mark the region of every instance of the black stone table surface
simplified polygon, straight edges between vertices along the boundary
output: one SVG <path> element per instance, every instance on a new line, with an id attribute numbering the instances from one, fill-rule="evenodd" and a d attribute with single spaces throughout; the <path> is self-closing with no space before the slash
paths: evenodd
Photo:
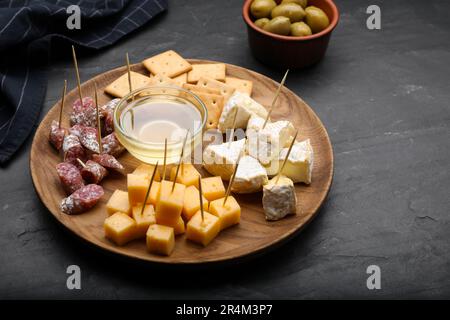
<path id="1" fill-rule="evenodd" d="M 334 148 L 335 162 L 334 182 L 326 202 L 315 220 L 297 237 L 268 254 L 237 265 L 195 270 L 152 267 L 109 255 L 74 237 L 57 222 L 41 203 L 33 188 L 28 164 L 31 136 L 8 167 L 0 169 L 0 298 L 124 299 L 129 298 L 257 298 L 450 298 L 450 35 L 450 2 L 445 0 L 347 1 L 336 1 L 341 13 L 340 22 L 332 37 L 326 57 L 321 63 L 306 70 L 290 73 L 286 84 L 312 107 L 326 126 Z M 223 61 L 251 69 L 278 80 L 284 72 L 266 67 L 253 58 L 248 48 L 246 30 L 241 14 L 242 1 L 201 0 L 171 0 L 169 11 L 114 46 L 100 52 L 79 52 L 79 63 L 83 81 L 122 64 L 127 51 L 134 62 L 168 49 L 174 49 L 185 57 Z M 76 85 L 70 53 L 67 46 L 53 57 L 47 93 L 41 116 L 59 99 L 63 79 L 69 79 L 70 89 Z M 371 3 L 381 6 L 381 30 L 368 30 L 366 9 Z M 68 290 L 66 269 L 70 264 L 81 267 L 81 290 Z M 381 290 L 368 290 L 366 268 L 375 264 L 381 269 Z"/>

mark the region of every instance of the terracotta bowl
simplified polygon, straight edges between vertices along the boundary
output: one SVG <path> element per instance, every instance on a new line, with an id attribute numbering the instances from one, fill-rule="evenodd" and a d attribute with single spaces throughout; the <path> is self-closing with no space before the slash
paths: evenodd
<path id="1" fill-rule="evenodd" d="M 290 69 L 303 68 L 312 65 L 320 61 L 325 54 L 331 35 L 339 20 L 339 12 L 336 6 L 332 0 L 308 0 L 308 6 L 312 5 L 320 8 L 328 15 L 331 24 L 325 29 L 318 33 L 308 36 L 300 37 L 286 36 L 270 33 L 261 29 L 254 24 L 250 11 L 250 6 L 253 0 L 245 0 L 242 13 L 244 20 L 247 25 L 248 40 L 250 48 L 254 56 L 260 61 L 268 65 L 279 68 L 292 68 Z M 276 0 L 277 4 L 282 0 Z"/>

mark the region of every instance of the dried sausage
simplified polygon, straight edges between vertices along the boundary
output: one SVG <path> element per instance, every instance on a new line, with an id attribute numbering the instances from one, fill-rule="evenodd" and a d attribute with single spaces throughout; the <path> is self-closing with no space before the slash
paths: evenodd
<path id="1" fill-rule="evenodd" d="M 81 175 L 83 179 L 90 183 L 98 184 L 108 173 L 108 171 L 100 164 L 91 160 L 88 160 L 85 164 L 85 165 L 81 171 Z"/>
<path id="2" fill-rule="evenodd" d="M 71 194 L 80 188 L 84 186 L 84 182 L 79 170 L 76 166 L 70 163 L 65 162 L 59 163 L 56 167 L 57 173 L 64 190 L 67 194 Z"/>
<path id="3" fill-rule="evenodd" d="M 60 207 L 62 211 L 67 214 L 78 214 L 86 211 L 95 206 L 104 194 L 103 188 L 101 186 L 94 184 L 91 184 L 84 186 L 77 190 L 69 196 L 65 198 L 61 201 Z"/>

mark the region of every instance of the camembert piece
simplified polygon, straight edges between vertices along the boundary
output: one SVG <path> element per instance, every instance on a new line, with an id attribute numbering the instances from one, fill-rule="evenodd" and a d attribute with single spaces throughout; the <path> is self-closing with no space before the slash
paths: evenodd
<path id="1" fill-rule="evenodd" d="M 308 184 L 312 183 L 311 182 L 313 166 L 313 160 L 314 156 L 312 147 L 309 139 L 299 142 L 295 142 L 291 152 L 284 168 L 283 169 L 282 174 L 286 176 L 291 179 L 294 183 L 301 182 Z M 280 151 L 279 160 L 271 162 L 269 166 L 266 167 L 267 173 L 271 176 L 276 175 L 287 153 L 288 149 L 289 148 L 285 148 Z"/>
<path id="2" fill-rule="evenodd" d="M 165 181 L 161 181 L 158 199 L 156 205 L 156 220 L 158 224 L 165 224 L 176 225 L 178 222 L 182 212 L 184 201 L 184 195 L 186 187 L 182 184 L 176 183 L 174 188 L 172 191 L 173 182 L 164 180 Z"/>
<path id="3" fill-rule="evenodd" d="M 201 211 L 198 211 L 191 219 L 187 224 L 186 233 L 186 238 L 192 241 L 206 246 L 217 236 L 220 231 L 220 223 L 219 218 L 215 216 L 208 212 L 204 212 L 204 219 L 202 219 Z"/>
<path id="4" fill-rule="evenodd" d="M 145 205 L 143 213 L 142 210 L 142 204 L 140 204 L 132 207 L 132 216 L 136 223 L 136 234 L 135 238 L 145 238 L 146 233 L 150 225 L 155 224 L 156 222 L 154 209 L 153 205 Z"/>
<path id="5" fill-rule="evenodd" d="M 148 229 L 146 236 L 146 242 L 148 251 L 156 254 L 169 256 L 173 251 L 175 244 L 175 239 L 174 232 L 173 228 L 156 224 L 152 224 Z"/>
<path id="6" fill-rule="evenodd" d="M 180 167 L 176 182 L 180 183 L 186 186 L 197 186 L 198 188 L 198 178 L 200 174 L 192 164 L 188 163 L 184 163 L 180 165 Z M 174 181 L 173 180 L 175 176 L 177 167 L 175 165 L 171 170 L 170 176 L 170 180 Z"/>
<path id="7" fill-rule="evenodd" d="M 236 91 L 228 100 L 225 105 L 221 114 L 218 127 L 221 132 L 225 132 L 225 130 L 232 129 L 233 124 L 236 114 L 236 128 L 241 128 L 246 129 L 248 121 L 251 115 L 255 114 L 263 118 L 267 117 L 267 110 L 260 104 L 251 98 L 247 95 Z"/>
<path id="8" fill-rule="evenodd" d="M 144 175 L 149 179 L 150 179 L 155 169 L 155 166 L 153 165 L 145 164 L 141 164 L 131 173 L 133 174 L 140 175 Z M 158 172 L 156 172 L 154 179 L 154 181 L 159 181 L 161 180 L 160 173 Z"/>
<path id="9" fill-rule="evenodd" d="M 234 182 L 231 188 L 232 191 L 238 193 L 249 193 L 261 191 L 263 186 L 268 182 L 268 179 L 266 171 L 262 165 L 254 158 L 250 156 L 243 156 L 240 160 L 238 168 L 236 174 Z"/>
<path id="10" fill-rule="evenodd" d="M 213 177 L 210 177 L 201 179 L 203 196 L 209 201 L 212 201 L 220 198 L 225 196 L 225 188 L 222 181 L 221 177 L 217 176 Z"/>
<path id="11" fill-rule="evenodd" d="M 119 246 L 123 245 L 132 240 L 135 239 L 136 231 L 136 222 L 131 217 L 126 214 L 121 212 L 118 212 L 105 219 L 104 224 L 104 228 L 105 236 Z"/>
<path id="12" fill-rule="evenodd" d="M 263 191 L 263 207 L 265 212 L 266 220 L 278 220 L 284 218 L 287 214 L 296 214 L 296 196 L 295 191 L 294 184 L 292 180 L 286 177 L 281 175 L 277 181 L 277 176 L 272 179 L 264 186 Z"/>
<path id="13" fill-rule="evenodd" d="M 184 203 L 182 212 L 183 218 L 187 221 L 189 221 L 196 212 L 201 209 L 200 208 L 199 191 L 195 186 L 190 186 L 185 189 Z M 209 203 L 207 199 L 203 196 L 203 207 L 205 211 L 207 211 L 209 206 Z"/>
<path id="14" fill-rule="evenodd" d="M 224 206 L 224 198 L 219 199 L 212 201 L 210 205 L 209 212 L 214 215 L 218 217 L 220 222 L 220 230 L 223 230 L 240 222 L 241 209 L 237 201 L 233 196 L 228 196 Z"/>
<path id="15" fill-rule="evenodd" d="M 235 141 L 223 143 L 219 145 L 211 145 L 207 146 L 203 154 L 204 167 L 210 174 L 214 175 L 219 176 L 224 180 L 228 181 L 233 173 L 236 163 L 240 156 L 245 150 L 245 139 Z"/>
<path id="16" fill-rule="evenodd" d="M 128 194 L 127 192 L 120 190 L 116 189 L 108 201 L 106 205 L 107 212 L 109 216 L 117 212 L 121 212 L 126 214 L 129 215 L 131 214 L 131 207 L 129 203 Z"/>

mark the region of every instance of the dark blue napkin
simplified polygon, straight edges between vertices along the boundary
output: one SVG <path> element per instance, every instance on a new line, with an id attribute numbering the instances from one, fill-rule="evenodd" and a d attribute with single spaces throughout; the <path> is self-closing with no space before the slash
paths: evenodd
<path id="1" fill-rule="evenodd" d="M 40 1 L 32 0 L 0 0 L 0 165 L 5 164 L 17 150 L 26 139 L 36 124 L 45 96 L 47 81 L 46 69 L 53 39 L 57 38 L 65 40 L 76 45 L 94 49 L 98 49 L 111 45 L 127 34 L 140 27 L 161 12 L 167 9 L 167 0 L 77 0 L 73 1 L 55 0 Z M 67 26 L 67 20 L 74 12 L 67 13 L 67 8 L 72 5 L 78 5 L 81 13 L 81 28 L 70 30 Z"/>

